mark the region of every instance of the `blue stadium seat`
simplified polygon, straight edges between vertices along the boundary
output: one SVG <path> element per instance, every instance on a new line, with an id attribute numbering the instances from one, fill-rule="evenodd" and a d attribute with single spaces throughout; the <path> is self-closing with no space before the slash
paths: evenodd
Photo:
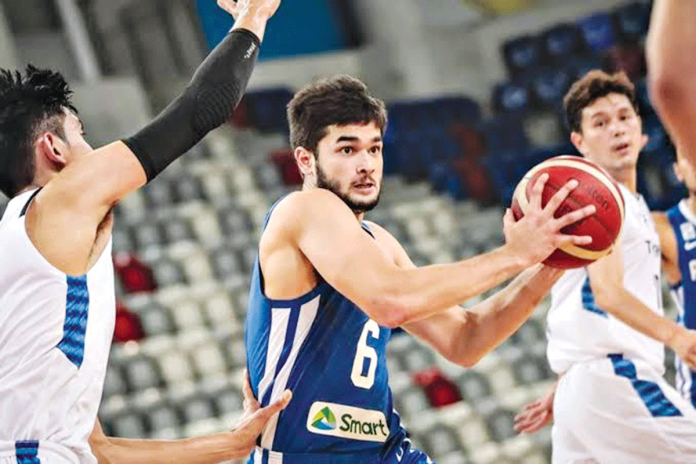
<path id="1" fill-rule="evenodd" d="M 600 52 L 608 49 L 616 44 L 616 35 L 613 21 L 610 15 L 605 13 L 600 13 L 578 20 L 578 26 L 579 26 L 585 41 L 592 52 Z"/>
<path id="2" fill-rule="evenodd" d="M 551 65 L 567 63 L 569 58 L 580 54 L 584 52 L 584 44 L 578 28 L 575 24 L 560 24 L 544 32 L 541 37 L 544 54 L 544 61 Z"/>
<path id="3" fill-rule="evenodd" d="M 568 69 L 572 76 L 574 80 L 578 79 L 585 75 L 588 71 L 599 69 L 604 69 L 605 67 L 603 64 L 601 59 L 595 55 L 593 55 L 586 58 L 579 59 L 577 60 L 573 60 L 571 64 L 569 64 Z"/>
<path id="4" fill-rule="evenodd" d="M 572 82 L 572 76 L 570 71 L 566 68 L 547 68 L 539 71 L 537 75 L 531 80 L 531 91 L 535 106 L 539 109 L 544 109 L 555 108 L 562 99 Z"/>
<path id="5" fill-rule="evenodd" d="M 250 124 L 262 132 L 287 132 L 286 113 L 286 109 L 287 103 L 293 98 L 293 91 L 287 88 L 274 88 L 250 92 L 246 95 L 248 119 Z"/>
<path id="6" fill-rule="evenodd" d="M 505 43 L 502 50 L 505 62 L 507 66 L 511 76 L 515 77 L 520 75 L 541 63 L 542 53 L 541 41 L 536 36 L 520 36 Z"/>
<path id="7" fill-rule="evenodd" d="M 644 118 L 643 123 L 643 130 L 649 137 L 648 143 L 645 148 L 646 151 L 654 151 L 667 145 L 669 138 L 659 119 L 656 115 L 652 114 Z"/>
<path id="8" fill-rule="evenodd" d="M 486 122 L 480 127 L 483 133 L 487 151 L 491 153 L 501 152 L 505 150 L 523 150 L 527 148 L 528 144 L 527 138 L 523 128 L 521 119 L 515 115 L 500 115 Z"/>
<path id="9" fill-rule="evenodd" d="M 636 99 L 637 99 L 641 115 L 645 118 L 646 117 L 654 113 L 654 108 L 650 100 L 649 94 L 646 82 L 642 80 L 635 84 Z"/>
<path id="10" fill-rule="evenodd" d="M 462 123 L 475 123 L 481 118 L 481 110 L 479 104 L 471 98 L 454 96 L 438 98 L 432 101 L 433 112 L 437 119 L 445 123 L 459 122 Z"/>
<path id="11" fill-rule="evenodd" d="M 634 2 L 627 5 L 619 7 L 614 13 L 619 32 L 624 39 L 629 40 L 639 40 L 647 35 L 650 18 L 650 6 L 644 2 Z"/>
<path id="12" fill-rule="evenodd" d="M 525 82 L 510 82 L 496 85 L 493 92 L 493 104 L 494 108 L 497 113 L 523 113 L 530 107 L 530 97 L 528 87 Z"/>

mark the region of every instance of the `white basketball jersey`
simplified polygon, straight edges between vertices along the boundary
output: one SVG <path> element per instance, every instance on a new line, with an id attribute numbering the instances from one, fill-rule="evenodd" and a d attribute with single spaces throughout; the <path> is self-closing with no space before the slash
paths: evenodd
<path id="1" fill-rule="evenodd" d="M 558 374 L 564 373 L 574 363 L 606 357 L 610 354 L 622 354 L 629 358 L 640 359 L 648 363 L 659 373 L 664 373 L 664 348 L 661 343 L 633 329 L 596 306 L 588 274 L 585 268 L 567 271 L 554 286 L 551 293 L 551 308 L 548 314 L 547 336 L 548 340 L 547 354 L 551 368 Z M 626 207 L 623 228 L 617 244 L 622 249 L 624 265 L 624 285 L 627 290 L 655 313 L 663 315 L 661 284 L 661 253 L 659 237 L 648 207 L 642 197 L 631 192 L 620 184 Z"/>
<path id="2" fill-rule="evenodd" d="M 0 222 L 0 459 L 16 451 L 18 462 L 35 462 L 26 459 L 38 456 L 44 462 L 92 464 L 97 462 L 88 446 L 88 439 L 95 422 L 100 401 L 115 321 L 115 301 L 113 268 L 110 242 L 95 265 L 85 276 L 70 277 L 49 264 L 32 244 L 26 232 L 24 212 L 35 192 L 27 192 L 11 200 Z"/>

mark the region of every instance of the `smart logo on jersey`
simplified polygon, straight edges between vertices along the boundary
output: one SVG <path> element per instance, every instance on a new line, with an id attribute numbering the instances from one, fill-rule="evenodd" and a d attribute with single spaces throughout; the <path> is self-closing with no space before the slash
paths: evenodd
<path id="1" fill-rule="evenodd" d="M 328 406 L 321 410 L 316 414 L 312 420 L 312 427 L 316 428 L 320 430 L 334 430 L 336 427 L 336 422 L 335 417 L 331 410 L 330 410 Z"/>
<path id="2" fill-rule="evenodd" d="M 312 433 L 364 441 L 384 443 L 390 434 L 385 415 L 380 411 L 365 409 L 333 403 L 321 402 L 314 402 L 308 413 L 306 426 L 308 431 Z"/>

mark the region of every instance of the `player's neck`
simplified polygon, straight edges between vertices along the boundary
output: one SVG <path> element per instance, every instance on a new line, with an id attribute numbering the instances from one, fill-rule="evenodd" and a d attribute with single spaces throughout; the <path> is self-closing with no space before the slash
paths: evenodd
<path id="1" fill-rule="evenodd" d="M 614 179 L 618 182 L 622 184 L 627 188 L 633 193 L 637 193 L 637 173 L 635 169 L 629 170 L 622 170 L 610 171 L 610 173 Z"/>

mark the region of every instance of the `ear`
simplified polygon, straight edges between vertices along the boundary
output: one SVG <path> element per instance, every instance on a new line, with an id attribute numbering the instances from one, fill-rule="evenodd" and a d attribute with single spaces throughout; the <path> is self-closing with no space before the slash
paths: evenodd
<path id="1" fill-rule="evenodd" d="M 59 170 L 63 168 L 67 163 L 66 152 L 65 154 L 66 144 L 61 139 L 50 132 L 45 132 L 40 137 L 37 144 L 38 153 L 48 161 L 50 165 L 54 166 Z"/>
<path id="2" fill-rule="evenodd" d="M 583 156 L 587 156 L 586 149 L 584 143 L 584 139 L 581 133 L 574 131 L 571 134 L 570 139 L 572 143 L 576 148 Z"/>
<path id="3" fill-rule="evenodd" d="M 315 174 L 315 166 L 316 162 L 314 154 L 303 147 L 297 147 L 294 152 L 294 156 L 299 170 L 303 177 L 311 176 Z"/>
<path id="4" fill-rule="evenodd" d="M 645 149 L 645 148 L 649 142 L 649 136 L 646 134 L 642 134 L 641 141 L 641 151 Z"/>

